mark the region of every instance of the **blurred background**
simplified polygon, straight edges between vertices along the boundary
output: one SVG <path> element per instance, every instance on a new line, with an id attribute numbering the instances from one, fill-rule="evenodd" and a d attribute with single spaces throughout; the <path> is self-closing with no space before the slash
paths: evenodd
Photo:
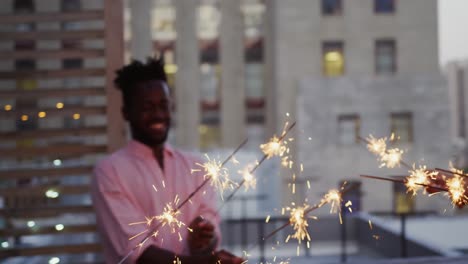
<path id="1" fill-rule="evenodd" d="M 468 2 L 464 0 L 287 0 L 1 0 L 0 9 L 0 263 L 103 263 L 88 187 L 94 164 L 107 154 L 124 145 L 130 135 L 120 115 L 120 94 L 113 86 L 114 70 L 133 59 L 143 60 L 152 55 L 163 56 L 174 103 L 170 144 L 223 160 L 247 137 L 249 143 L 235 156 L 240 163 L 229 165 L 231 176 L 240 182 L 237 170 L 263 157 L 259 145 L 280 134 L 286 121 L 298 123 L 288 135 L 292 166 L 285 168 L 279 158 L 268 159 L 256 172 L 257 188 L 242 190 L 222 209 L 223 247 L 239 255 L 248 250 L 253 264 L 262 261 L 300 263 L 468 263 L 467 209 L 453 207 L 446 195 L 410 195 L 402 184 L 360 178 L 360 174 L 378 175 L 397 179 L 408 175 L 408 168 L 379 169 L 379 163 L 359 139 L 370 134 L 382 138 L 394 133 L 400 137 L 393 145 L 405 151 L 404 160 L 411 164 L 447 168 L 450 160 L 460 169 L 467 168 L 468 92 Z M 354 188 L 344 196 L 345 201 L 352 201 L 352 212 L 343 209 L 343 224 L 327 207 L 314 211 L 317 221 L 311 220 L 309 230 L 312 240 L 309 248 L 294 241 L 284 242 L 293 229 L 287 228 L 267 240 L 261 239 L 286 222 L 289 217 L 281 214 L 281 208 L 290 204 L 317 203 L 329 189 L 340 187 L 345 181 Z"/>

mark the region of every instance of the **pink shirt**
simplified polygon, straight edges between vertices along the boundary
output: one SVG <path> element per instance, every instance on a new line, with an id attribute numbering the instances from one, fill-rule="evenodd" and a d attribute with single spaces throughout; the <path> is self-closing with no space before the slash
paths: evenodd
<path id="1" fill-rule="evenodd" d="M 181 202 L 204 181 L 203 172 L 190 173 L 193 168 L 200 168 L 194 163 L 202 163 L 198 159 L 174 149 L 170 146 L 166 145 L 164 149 L 164 172 L 160 167 L 150 148 L 132 139 L 128 145 L 100 162 L 95 168 L 91 190 L 93 201 L 97 216 L 97 223 L 103 245 L 106 263 L 117 263 L 130 251 L 141 242 L 148 233 L 131 240 L 129 238 L 148 229 L 146 224 L 128 225 L 132 223 L 145 221 L 145 217 L 150 217 L 162 214 L 166 204 L 173 202 L 177 194 Z M 214 224 L 219 238 L 219 218 L 216 213 L 216 195 L 212 188 L 207 183 L 189 202 L 181 208 L 181 214 L 177 217 L 188 226 L 194 218 L 200 215 Z M 135 263 L 139 256 L 148 246 L 153 245 L 169 250 L 177 254 L 189 255 L 189 251 L 186 241 L 188 234 L 188 229 L 183 227 L 179 229 L 182 240 L 180 240 L 178 232 L 174 233 L 167 226 L 159 228 L 158 237 L 152 237 L 130 256 L 125 263 Z"/>

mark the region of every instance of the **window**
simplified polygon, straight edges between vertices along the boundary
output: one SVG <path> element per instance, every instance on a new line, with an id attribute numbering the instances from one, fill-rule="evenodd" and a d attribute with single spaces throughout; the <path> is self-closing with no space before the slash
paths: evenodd
<path id="1" fill-rule="evenodd" d="M 215 107 L 216 109 L 219 102 L 219 95 L 220 97 L 219 91 L 221 78 L 220 73 L 220 66 L 216 64 L 203 63 L 200 67 L 201 73 L 201 100 L 204 107 L 210 108 Z"/>
<path id="2" fill-rule="evenodd" d="M 396 72 L 396 49 L 395 40 L 385 39 L 376 40 L 375 45 L 375 70 L 377 74 L 392 74 Z"/>
<path id="3" fill-rule="evenodd" d="M 393 205 L 394 213 L 398 214 L 402 214 L 409 213 L 414 211 L 415 204 L 415 200 L 413 195 L 407 191 L 406 186 L 398 182 L 394 182 L 393 185 Z M 406 177 L 402 176 L 396 176 L 392 178 L 394 178 L 398 180 L 404 181 Z"/>
<path id="4" fill-rule="evenodd" d="M 62 60 L 62 65 L 64 69 L 76 69 L 83 68 L 83 60 L 80 58 L 69 58 Z"/>
<path id="5" fill-rule="evenodd" d="M 15 0 L 13 5 L 15 13 L 30 13 L 34 12 L 35 7 L 34 5 L 34 1 L 32 0 Z"/>
<path id="6" fill-rule="evenodd" d="M 334 41 L 332 42 L 324 42 L 322 46 L 323 67 L 323 71 L 324 75 L 329 77 L 340 76 L 344 74 L 344 55 L 343 42 Z"/>
<path id="7" fill-rule="evenodd" d="M 411 142 L 413 141 L 413 137 L 412 132 L 413 134 L 412 123 L 412 114 L 410 113 L 392 113 L 391 116 L 391 132 L 395 135 L 399 142 Z"/>
<path id="8" fill-rule="evenodd" d="M 81 0 L 62 0 L 61 3 L 61 10 L 66 12 L 70 12 L 77 11 L 81 10 Z"/>
<path id="9" fill-rule="evenodd" d="M 169 5 L 165 4 L 164 5 L 156 4 L 156 6 L 153 10 L 152 19 L 152 31 L 154 39 L 161 41 L 165 41 L 174 40 L 176 37 L 175 21 L 176 17 L 176 12 L 174 6 Z"/>
<path id="10" fill-rule="evenodd" d="M 323 0 L 321 1 L 322 7 L 322 14 L 325 15 L 338 15 L 342 14 L 342 1 L 340 0 Z"/>
<path id="11" fill-rule="evenodd" d="M 245 72 L 245 89 L 247 104 L 248 108 L 262 108 L 264 104 L 265 94 L 263 85 L 264 69 L 264 65 L 261 63 L 246 63 L 244 68 Z"/>
<path id="12" fill-rule="evenodd" d="M 203 124 L 199 126 L 200 144 L 200 148 L 206 151 L 217 148 L 219 147 L 221 140 L 221 133 L 219 125 L 215 124 Z"/>
<path id="13" fill-rule="evenodd" d="M 395 11 L 395 0 L 374 0 L 374 9 L 375 13 L 394 13 Z"/>
<path id="14" fill-rule="evenodd" d="M 343 115 L 339 115 L 338 118 L 338 134 L 339 138 L 338 139 L 340 144 L 345 145 L 351 145 L 355 144 L 359 142 L 360 128 L 360 117 L 356 114 L 347 114 Z"/>
<path id="15" fill-rule="evenodd" d="M 26 59 L 22 59 L 20 60 L 16 60 L 15 63 L 15 67 L 16 71 L 20 72 L 21 71 L 32 71 L 36 69 L 36 63 L 34 60 Z M 33 90 L 37 88 L 37 82 L 35 79 L 25 78 L 20 78 L 16 80 L 16 83 L 17 89 L 26 90 Z"/>

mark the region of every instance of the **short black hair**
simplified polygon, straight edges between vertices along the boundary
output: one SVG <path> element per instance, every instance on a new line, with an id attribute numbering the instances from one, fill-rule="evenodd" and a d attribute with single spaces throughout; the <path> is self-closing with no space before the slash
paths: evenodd
<path id="1" fill-rule="evenodd" d="M 116 78 L 114 79 L 114 83 L 117 89 L 121 90 L 122 94 L 123 100 L 124 105 L 129 105 L 130 100 L 132 93 L 135 89 L 136 85 L 146 81 L 158 80 L 167 83 L 167 78 L 166 74 L 164 70 L 164 63 L 162 58 L 151 58 L 151 57 L 147 59 L 146 63 L 136 60 L 132 60 L 132 62 L 116 71 Z"/>

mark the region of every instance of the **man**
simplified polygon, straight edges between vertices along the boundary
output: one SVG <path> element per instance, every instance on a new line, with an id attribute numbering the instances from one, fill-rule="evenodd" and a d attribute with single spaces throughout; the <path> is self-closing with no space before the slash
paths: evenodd
<path id="1" fill-rule="evenodd" d="M 149 229 L 157 224 L 147 225 L 144 220 L 162 214 L 166 205 L 171 204 L 177 198 L 183 200 L 203 182 L 204 178 L 201 173 L 191 173 L 199 160 L 166 144 L 171 121 L 171 102 L 162 60 L 148 59 L 147 64 L 135 61 L 117 71 L 115 82 L 117 88 L 121 90 L 123 98 L 122 114 L 130 126 L 132 139 L 127 146 L 112 154 L 96 166 L 92 185 L 92 197 L 97 216 L 97 223 L 102 238 L 106 263 L 117 263 L 132 251 L 125 263 L 173 263 L 176 257 L 184 264 L 197 263 L 215 263 L 219 260 L 223 263 L 241 263 L 242 259 L 236 257 L 224 251 L 215 252 L 220 235 L 218 226 L 219 222 L 215 203 L 216 199 L 214 191 L 208 186 L 194 196 L 189 203 L 182 207 L 177 218 L 188 225 L 194 232 L 189 232 L 187 227 L 171 228 L 167 225 L 160 226 L 155 234 L 142 244 L 142 239 L 152 232 Z M 129 239 L 137 234 L 141 234 L 135 238 Z"/>

